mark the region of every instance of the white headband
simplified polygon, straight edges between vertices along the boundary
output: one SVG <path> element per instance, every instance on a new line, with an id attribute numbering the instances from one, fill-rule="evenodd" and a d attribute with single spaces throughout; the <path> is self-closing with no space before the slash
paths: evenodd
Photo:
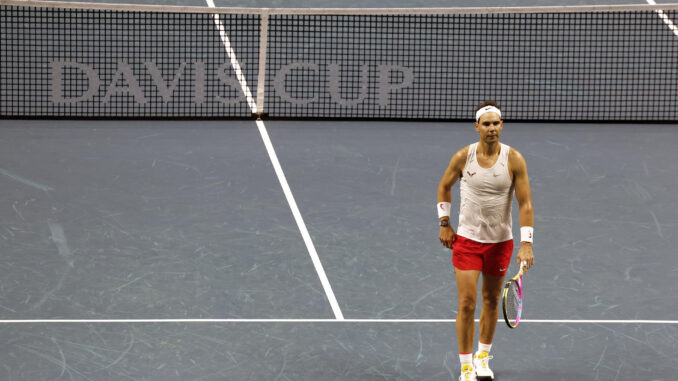
<path id="1" fill-rule="evenodd" d="M 478 122 L 481 116 L 488 112 L 493 112 L 498 114 L 501 119 L 501 111 L 497 108 L 493 106 L 489 105 L 491 106 L 486 106 L 480 109 L 476 112 L 476 122 Z"/>

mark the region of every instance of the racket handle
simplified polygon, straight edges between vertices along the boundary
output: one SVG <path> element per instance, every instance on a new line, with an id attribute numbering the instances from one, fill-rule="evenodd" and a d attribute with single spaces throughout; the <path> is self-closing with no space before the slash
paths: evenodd
<path id="1" fill-rule="evenodd" d="M 520 265 L 520 269 L 521 271 L 526 267 L 527 263 L 526 261 L 522 261 Z"/>

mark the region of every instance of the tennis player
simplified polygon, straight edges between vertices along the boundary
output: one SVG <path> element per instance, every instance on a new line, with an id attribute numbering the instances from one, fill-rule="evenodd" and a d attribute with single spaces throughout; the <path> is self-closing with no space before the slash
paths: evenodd
<path id="1" fill-rule="evenodd" d="M 518 262 L 527 261 L 526 269 L 530 268 L 534 261 L 532 248 L 534 220 L 529 181 L 525 159 L 517 150 L 500 142 L 503 123 L 499 106 L 493 101 L 487 101 L 477 107 L 475 114 L 475 127 L 479 135 L 479 141 L 463 148 L 454 154 L 439 184 L 437 203 L 440 225 L 440 242 L 451 250 L 458 291 L 458 313 L 456 319 L 456 327 L 461 367 L 460 380 L 493 379 L 494 375 L 488 364 L 498 315 L 498 304 L 506 272 L 509 266 L 513 249 L 512 218 L 512 201 L 514 192 L 519 203 L 519 219 L 521 227 L 521 243 L 518 255 Z M 451 187 L 460 179 L 460 199 L 459 220 L 456 234 L 449 223 L 451 204 Z M 473 356 L 473 343 L 475 332 L 474 314 L 476 306 L 477 284 L 482 272 L 482 307 L 480 315 L 478 351 Z"/>

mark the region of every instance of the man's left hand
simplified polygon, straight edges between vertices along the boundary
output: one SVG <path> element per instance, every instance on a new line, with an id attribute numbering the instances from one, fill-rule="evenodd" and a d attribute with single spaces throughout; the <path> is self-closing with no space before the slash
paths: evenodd
<path id="1" fill-rule="evenodd" d="M 534 262 L 534 257 L 532 248 L 532 244 L 528 242 L 521 242 L 521 246 L 519 250 L 517 258 L 519 267 L 523 261 L 527 263 L 524 269 L 526 271 L 533 266 Z"/>

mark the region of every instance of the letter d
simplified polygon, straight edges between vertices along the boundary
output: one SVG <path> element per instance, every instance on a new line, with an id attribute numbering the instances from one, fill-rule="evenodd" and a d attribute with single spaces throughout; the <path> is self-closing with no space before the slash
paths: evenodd
<path id="1" fill-rule="evenodd" d="M 51 87 L 52 103 L 57 104 L 73 104 L 78 102 L 91 100 L 99 87 L 100 81 L 98 76 L 94 69 L 87 65 L 71 61 L 52 61 L 50 63 L 52 78 Z M 65 98 L 63 92 L 63 69 L 67 67 L 72 67 L 80 70 L 88 77 L 88 89 L 80 97 L 72 98 Z"/>

